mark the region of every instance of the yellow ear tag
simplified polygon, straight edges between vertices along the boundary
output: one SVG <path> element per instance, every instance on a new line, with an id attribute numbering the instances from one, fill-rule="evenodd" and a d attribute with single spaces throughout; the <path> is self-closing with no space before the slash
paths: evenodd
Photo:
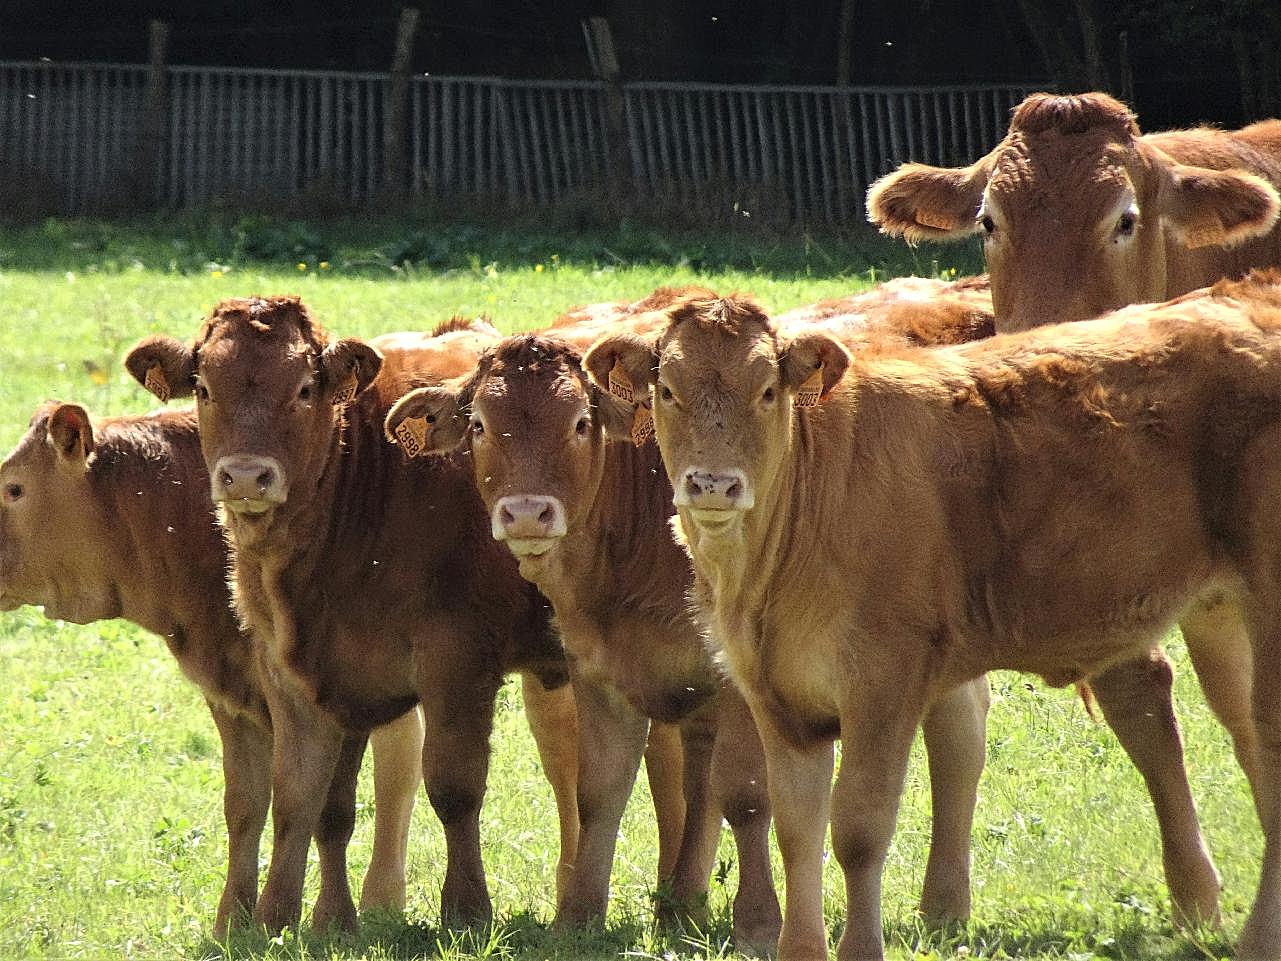
<path id="1" fill-rule="evenodd" d="M 160 364 L 156 363 L 149 367 L 145 375 L 144 382 L 145 388 L 152 393 L 163 403 L 167 403 L 171 395 L 170 389 Z"/>
<path id="2" fill-rule="evenodd" d="M 633 444 L 637 447 L 642 447 L 654 432 L 654 423 L 651 410 L 647 404 L 640 404 L 636 408 L 633 424 L 631 428 L 631 437 Z"/>
<path id="3" fill-rule="evenodd" d="M 622 366 L 621 361 L 617 360 L 608 375 L 608 389 L 611 394 L 628 403 L 635 403 L 635 394 L 632 382 Z"/>
<path id="4" fill-rule="evenodd" d="M 358 384 L 356 375 L 353 371 L 344 382 L 340 385 L 335 394 L 332 402 L 334 406 L 341 406 L 350 403 L 354 398 L 356 394 Z"/>
<path id="5" fill-rule="evenodd" d="M 822 364 L 800 385 L 795 396 L 794 406 L 802 408 L 813 408 L 819 403 L 823 387 Z"/>
<path id="6" fill-rule="evenodd" d="M 424 416 L 417 417 L 407 417 L 398 424 L 394 431 L 397 441 L 408 457 L 415 458 L 427 452 L 425 444 L 429 424 Z"/>

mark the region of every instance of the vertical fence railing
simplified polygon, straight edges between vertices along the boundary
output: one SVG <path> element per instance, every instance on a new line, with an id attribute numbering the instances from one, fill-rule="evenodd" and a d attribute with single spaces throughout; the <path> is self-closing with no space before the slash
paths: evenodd
<path id="1" fill-rule="evenodd" d="M 633 186 L 688 203 L 738 200 L 784 204 L 788 217 L 836 222 L 859 214 L 866 185 L 905 159 L 952 166 L 976 158 L 1001 138 L 1011 107 L 1042 84 L 883 88 L 722 85 L 646 82 L 624 83 L 622 128 L 611 127 L 605 88 L 595 81 L 552 82 L 421 76 L 411 83 L 406 146 L 411 191 L 420 195 L 481 196 L 539 204 L 602 187 L 611 175 L 611 136 L 620 135 Z M 165 142 L 159 152 L 156 196 L 174 208 L 225 198 L 287 197 L 316 188 L 358 204 L 376 196 L 382 185 L 390 81 L 384 74 L 170 67 Z M 120 196 L 120 185 L 135 177 L 147 77 L 145 66 L 0 62 L 0 158 L 10 176 L 37 185 L 61 210 L 91 210 Z"/>

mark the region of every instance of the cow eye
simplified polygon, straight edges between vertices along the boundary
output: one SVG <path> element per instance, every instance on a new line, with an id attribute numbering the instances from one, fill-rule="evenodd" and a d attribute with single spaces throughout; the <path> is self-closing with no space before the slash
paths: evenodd
<path id="1" fill-rule="evenodd" d="M 474 436 L 482 436 L 484 433 L 484 425 L 478 420 L 473 420 L 471 423 L 471 429 Z"/>
<path id="2" fill-rule="evenodd" d="M 194 389 L 194 393 L 198 401 L 203 402 L 207 402 L 209 399 L 209 392 L 207 388 L 203 383 L 197 382 Z"/>
<path id="3" fill-rule="evenodd" d="M 1120 217 L 1117 223 L 1116 230 L 1117 237 L 1128 237 L 1133 235 L 1137 222 L 1137 216 L 1135 212 L 1126 210 Z"/>
<path id="4" fill-rule="evenodd" d="M 769 404 L 775 400 L 776 393 L 773 387 L 768 387 L 762 392 L 761 399 L 762 403 Z"/>
<path id="5" fill-rule="evenodd" d="M 578 420 L 575 426 L 575 431 L 579 436 L 583 436 L 587 434 L 589 426 L 588 418 L 584 417 Z"/>
<path id="6" fill-rule="evenodd" d="M 670 402 L 673 400 L 674 396 L 669 387 L 664 384 L 659 386 L 659 397 L 665 402 Z"/>
<path id="7" fill-rule="evenodd" d="M 979 218 L 979 224 L 985 233 L 990 236 L 996 231 L 996 225 L 993 219 L 990 215 L 984 215 Z"/>
<path id="8" fill-rule="evenodd" d="M 7 503 L 12 503 L 22 498 L 25 492 L 22 484 L 12 482 L 5 485 L 4 490 L 4 498 Z"/>
<path id="9" fill-rule="evenodd" d="M 299 389 L 298 400 L 304 403 L 310 401 L 312 396 L 312 388 L 310 384 L 305 384 Z"/>

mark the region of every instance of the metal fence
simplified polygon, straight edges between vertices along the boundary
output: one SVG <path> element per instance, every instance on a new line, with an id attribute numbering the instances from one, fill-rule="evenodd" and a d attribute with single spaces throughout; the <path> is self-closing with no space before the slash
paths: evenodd
<path id="1" fill-rule="evenodd" d="M 473 195 L 545 203 L 625 178 L 628 191 L 666 192 L 684 200 L 720 200 L 762 189 L 786 203 L 791 218 L 835 221 L 859 215 L 865 185 L 905 159 L 954 165 L 975 158 L 1001 139 L 1011 107 L 1039 85 L 993 85 L 916 88 L 762 86 L 635 82 L 610 90 L 604 83 L 417 76 L 411 80 L 406 147 L 410 190 L 419 195 Z M 120 197 L 125 184 L 150 183 L 152 202 L 178 208 L 238 195 L 287 197 L 308 189 L 324 189 L 359 204 L 383 188 L 391 84 L 385 74 L 180 67 L 168 68 L 163 117 L 150 127 L 144 122 L 148 69 L 140 66 L 0 62 L 0 159 L 11 177 L 38 183 L 62 211 L 86 211 Z M 143 130 L 158 130 L 158 144 L 142 144 Z"/>

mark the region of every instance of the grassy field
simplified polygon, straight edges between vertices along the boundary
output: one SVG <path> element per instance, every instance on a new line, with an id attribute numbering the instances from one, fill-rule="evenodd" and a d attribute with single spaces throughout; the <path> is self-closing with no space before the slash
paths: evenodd
<path id="1" fill-rule="evenodd" d="M 498 921 L 492 930 L 461 936 L 437 929 L 435 913 L 443 866 L 443 837 L 426 803 L 420 803 L 412 839 L 410 904 L 405 918 L 367 918 L 358 936 L 325 942 L 303 935 L 216 943 L 208 935 L 225 866 L 218 739 L 198 691 L 183 681 L 159 639 L 120 621 L 77 628 L 26 608 L 0 617 L 0 958 L 603 958 L 730 957 L 728 905 L 738 875 L 727 833 L 712 890 L 713 925 L 702 937 L 668 936 L 650 925 L 656 838 L 642 777 L 622 828 L 606 931 L 560 938 L 545 930 L 552 913 L 555 813 L 512 683 L 503 692 L 482 835 Z M 162 330 L 185 338 L 220 297 L 299 292 L 329 328 L 346 336 L 425 327 L 453 313 L 488 313 L 507 331 L 541 325 L 572 304 L 641 296 L 658 284 L 694 282 L 753 292 L 771 310 L 854 290 L 887 273 L 975 269 L 974 251 L 917 252 L 864 239 L 774 238 L 743 233 L 664 235 L 638 229 L 572 233 L 550 225 L 487 230 L 467 224 L 349 223 L 318 227 L 230 218 L 118 226 L 58 222 L 0 232 L 0 448 L 10 449 L 39 399 L 79 400 L 97 414 L 149 410 L 152 400 L 121 370 L 121 356 L 141 335 Z M 1173 959 L 1226 956 L 1251 902 L 1262 839 L 1225 735 L 1207 712 L 1175 635 L 1169 644 L 1180 666 L 1178 696 L 1195 796 L 1224 884 L 1225 932 L 1182 934 L 1171 927 L 1154 821 L 1142 784 L 1106 728 L 1089 720 L 1073 695 L 1012 674 L 994 675 L 988 761 L 974 831 L 975 920 L 943 935 L 924 932 L 913 914 L 929 833 L 928 785 L 918 745 L 884 882 L 887 934 L 897 958 Z M 351 863 L 357 881 L 368 859 L 372 820 L 370 783 L 364 772 Z M 826 884 L 829 923 L 839 933 L 845 896 L 833 861 Z"/>

